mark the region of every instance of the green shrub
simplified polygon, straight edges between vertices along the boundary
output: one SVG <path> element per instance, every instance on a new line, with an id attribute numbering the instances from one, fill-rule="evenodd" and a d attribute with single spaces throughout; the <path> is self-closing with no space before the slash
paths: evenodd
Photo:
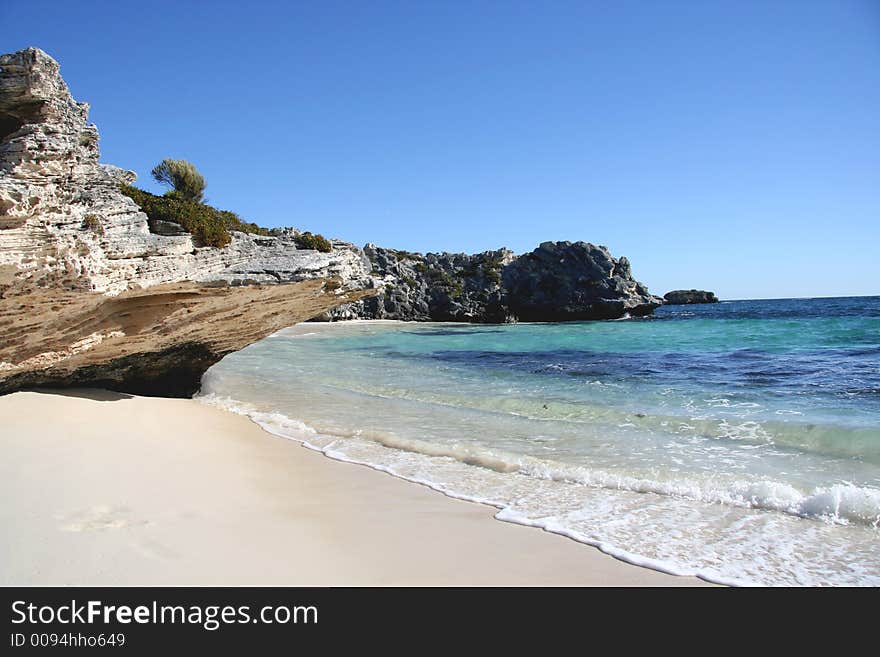
<path id="1" fill-rule="evenodd" d="M 499 269 L 491 268 L 485 269 L 486 278 L 493 283 L 500 284 L 502 280 L 502 277 Z"/>
<path id="2" fill-rule="evenodd" d="M 461 287 L 461 283 L 454 278 L 451 274 L 444 270 L 438 269 L 432 269 L 428 271 L 428 277 L 432 284 L 447 291 L 455 290 Z"/>
<path id="3" fill-rule="evenodd" d="M 192 234 L 197 246 L 223 247 L 231 241 L 230 230 L 267 235 L 268 231 L 252 223 L 245 223 L 233 212 L 221 210 L 202 203 L 186 200 L 174 193 L 158 196 L 129 185 L 121 185 L 121 192 L 130 198 L 146 213 L 150 220 L 166 221 L 180 224 L 184 230 Z"/>
<path id="4" fill-rule="evenodd" d="M 244 222 L 236 213 L 225 210 L 217 210 L 227 229 L 251 234 L 266 235 L 270 234 L 269 230 L 261 227 L 255 223 L 251 222 Z"/>
<path id="5" fill-rule="evenodd" d="M 203 176 L 198 172 L 193 164 L 187 161 L 170 159 L 166 158 L 152 169 L 152 176 L 159 183 L 168 185 L 173 188 L 175 195 L 183 200 L 201 202 L 206 186 L 206 182 Z"/>
<path id="6" fill-rule="evenodd" d="M 313 249 L 322 252 L 330 252 L 332 249 L 331 243 L 320 234 L 313 234 L 310 232 L 305 232 L 293 238 L 296 246 L 302 249 Z"/>

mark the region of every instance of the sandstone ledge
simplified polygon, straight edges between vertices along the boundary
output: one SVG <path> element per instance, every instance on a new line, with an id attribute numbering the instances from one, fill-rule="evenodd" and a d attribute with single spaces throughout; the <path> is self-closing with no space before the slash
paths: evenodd
<path id="1" fill-rule="evenodd" d="M 231 287 L 184 282 L 153 286 L 145 290 L 132 290 L 113 297 L 102 294 L 48 289 L 0 299 L 0 331 L 5 336 L 0 351 L 0 394 L 33 387 L 95 386 L 128 393 L 167 397 L 189 397 L 198 390 L 203 372 L 228 354 L 284 328 L 323 313 L 341 303 L 357 301 L 372 292 L 341 290 L 339 279 L 317 279 L 298 283 Z"/>

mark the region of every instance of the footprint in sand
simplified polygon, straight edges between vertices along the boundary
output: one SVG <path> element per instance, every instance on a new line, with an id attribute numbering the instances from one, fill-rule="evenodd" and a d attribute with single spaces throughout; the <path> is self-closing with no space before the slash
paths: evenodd
<path id="1" fill-rule="evenodd" d="M 167 560 L 177 558 L 180 554 L 168 546 L 157 540 L 149 538 L 143 538 L 130 543 L 130 546 L 137 551 L 143 556 L 152 559 Z"/>
<path id="2" fill-rule="evenodd" d="M 148 524 L 148 521 L 134 518 L 131 510 L 126 507 L 97 506 L 71 515 L 61 527 L 63 531 L 77 532 L 111 530 L 119 530 Z"/>

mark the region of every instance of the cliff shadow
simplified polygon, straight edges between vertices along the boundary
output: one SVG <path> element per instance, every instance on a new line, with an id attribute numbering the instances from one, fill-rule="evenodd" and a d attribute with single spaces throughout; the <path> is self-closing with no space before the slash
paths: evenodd
<path id="1" fill-rule="evenodd" d="M 79 398 L 87 399 L 95 401 L 118 401 L 128 399 L 132 399 L 134 395 L 115 391 L 97 388 L 74 388 L 64 389 L 62 388 L 30 388 L 23 391 Z"/>

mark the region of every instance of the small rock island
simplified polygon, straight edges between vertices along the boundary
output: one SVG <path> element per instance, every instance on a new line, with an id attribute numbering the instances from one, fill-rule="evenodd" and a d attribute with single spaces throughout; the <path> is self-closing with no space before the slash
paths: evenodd
<path id="1" fill-rule="evenodd" d="M 666 293 L 663 298 L 666 304 L 675 305 L 700 304 L 717 303 L 720 301 L 714 293 L 715 292 L 694 289 L 688 290 L 676 290 Z"/>

